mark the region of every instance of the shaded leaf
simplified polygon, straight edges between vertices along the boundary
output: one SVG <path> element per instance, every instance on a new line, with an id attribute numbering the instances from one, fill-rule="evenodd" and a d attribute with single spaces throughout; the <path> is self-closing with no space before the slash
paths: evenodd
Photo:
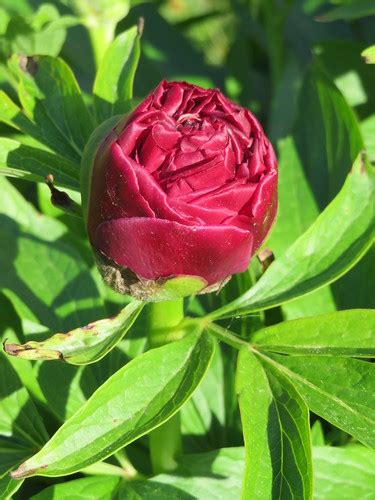
<path id="1" fill-rule="evenodd" d="M 292 498 L 309 499 L 312 495 L 312 469 L 309 416 L 307 407 L 289 379 L 272 366 L 263 363 L 246 347 L 239 352 L 236 383 L 236 389 L 239 400 L 246 452 L 246 462 L 243 483 L 242 498 L 260 498 L 264 499 L 283 498 Z"/>
<path id="2" fill-rule="evenodd" d="M 2 195 L 0 202 L 0 236 L 3 242 L 0 248 L 0 288 L 11 301 L 22 320 L 25 329 L 27 323 L 41 333 L 50 330 L 63 331 L 81 324 L 89 323 L 93 318 L 103 317 L 105 313 L 99 291 L 88 266 L 76 249 L 73 245 L 71 236 L 65 236 L 66 230 L 64 225 L 55 220 L 40 216 L 27 202 L 23 201 L 15 189 L 8 189 L 9 183 L 1 177 Z M 54 241 L 53 246 L 48 241 Z M 64 241 L 55 241 L 59 238 Z"/>
<path id="3" fill-rule="evenodd" d="M 273 228 L 267 241 L 267 246 L 271 248 L 277 260 L 298 237 L 302 235 L 315 220 L 319 214 L 319 210 L 308 182 L 292 137 L 278 141 L 279 182 L 278 187 L 279 203 L 278 214 Z M 284 304 L 282 310 L 286 319 L 293 319 L 325 312 L 330 312 L 336 309 L 330 288 L 324 287 L 306 296 L 301 297 L 293 302 Z"/>
<path id="4" fill-rule="evenodd" d="M 351 20 L 358 19 L 363 17 L 370 16 L 375 14 L 375 8 L 373 0 L 352 0 L 344 3 L 324 14 L 318 17 L 318 20 L 324 22 L 330 22 L 340 20 Z"/>
<path id="5" fill-rule="evenodd" d="M 300 93 L 298 109 L 293 135 L 299 156 L 309 182 L 320 208 L 324 208 L 340 190 L 351 166 L 359 153 L 364 147 L 363 140 L 360 133 L 358 122 L 354 113 L 339 90 L 318 64 L 314 64 L 307 73 Z"/>
<path id="6" fill-rule="evenodd" d="M 48 437 L 46 430 L 34 404 L 27 391 L 22 385 L 15 371 L 9 362 L 1 352 L 0 355 L 0 471 L 0 496 L 5 499 L 14 492 L 21 486 L 20 482 L 16 481 L 9 476 L 9 471 L 20 464 L 23 461 L 41 448 Z"/>

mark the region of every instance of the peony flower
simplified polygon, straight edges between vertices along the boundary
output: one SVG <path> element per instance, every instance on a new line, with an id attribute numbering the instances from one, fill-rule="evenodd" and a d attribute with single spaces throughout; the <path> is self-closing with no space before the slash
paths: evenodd
<path id="1" fill-rule="evenodd" d="M 272 147 L 259 123 L 250 111 L 231 102 L 217 89 L 205 89 L 187 83 L 163 81 L 134 111 L 130 116 L 126 117 L 102 139 L 91 167 L 87 201 L 87 227 L 90 241 L 99 257 L 104 278 L 118 291 L 132 294 L 131 285 L 167 279 L 178 276 L 192 276 L 201 278 L 204 287 L 217 288 L 232 274 L 244 271 L 269 232 L 277 211 L 277 163 Z"/>

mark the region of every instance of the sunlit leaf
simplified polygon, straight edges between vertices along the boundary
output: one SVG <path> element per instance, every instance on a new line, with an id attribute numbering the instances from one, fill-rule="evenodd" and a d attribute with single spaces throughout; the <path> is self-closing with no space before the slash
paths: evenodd
<path id="1" fill-rule="evenodd" d="M 102 358 L 120 342 L 132 325 L 143 307 L 144 303 L 136 301 L 134 301 L 127 306 L 115 317 L 97 321 L 71 331 L 67 333 L 60 333 L 56 334 L 42 342 L 30 341 L 24 344 L 5 343 L 4 348 L 7 353 L 18 358 L 32 360 L 53 360 L 59 359 L 75 365 L 83 365 L 95 362 Z"/>
<path id="2" fill-rule="evenodd" d="M 252 341 L 256 344 L 259 349 L 288 354 L 301 354 L 364 357 L 375 357 L 375 310 L 348 310 L 291 321 L 283 322 L 256 332 L 252 337 Z"/>
<path id="3" fill-rule="evenodd" d="M 14 473 L 14 477 L 21 478 L 33 475 L 58 476 L 75 472 L 110 455 L 117 450 L 157 427 L 170 418 L 192 394 L 206 372 L 213 354 L 214 344 L 207 334 L 190 334 L 184 339 L 147 352 L 131 361 L 105 382 L 93 395 L 84 406 L 63 425 L 39 453 L 26 462 Z"/>
<path id="4" fill-rule="evenodd" d="M 117 36 L 108 49 L 98 70 L 95 81 L 93 90 L 94 96 L 94 104 L 96 119 L 99 124 L 114 115 L 128 112 L 131 106 L 131 100 L 133 96 L 133 85 L 135 73 L 140 55 L 140 38 L 141 34 L 138 27 L 134 27 Z"/>
<path id="5" fill-rule="evenodd" d="M 280 258 L 276 259 L 255 286 L 236 300 L 211 314 L 213 318 L 223 317 L 230 314 L 241 315 L 255 311 L 269 308 L 300 296 L 334 281 L 350 269 L 362 257 L 372 244 L 374 232 L 373 207 L 375 184 L 375 172 L 362 157 L 359 157 L 339 194 L 309 228 Z"/>
<path id="6" fill-rule="evenodd" d="M 310 499 L 312 494 L 312 467 L 310 433 L 307 407 L 288 377 L 273 367 L 263 363 L 246 347 L 239 353 L 236 386 L 239 401 L 246 453 L 246 462 L 243 483 L 242 498 L 260 498 L 264 499 L 279 498 L 297 498 Z"/>

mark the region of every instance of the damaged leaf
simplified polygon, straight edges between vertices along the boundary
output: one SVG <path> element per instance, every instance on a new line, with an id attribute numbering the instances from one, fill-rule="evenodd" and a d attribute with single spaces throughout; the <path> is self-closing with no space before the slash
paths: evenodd
<path id="1" fill-rule="evenodd" d="M 92 363 L 98 361 L 117 345 L 131 327 L 142 309 L 144 304 L 138 301 L 133 301 L 124 308 L 118 315 L 113 318 L 104 319 L 73 330 L 67 333 L 58 333 L 42 342 L 31 341 L 21 345 L 9 343 L 4 343 L 4 349 L 7 354 L 20 358 L 30 360 L 62 360 L 68 363 L 76 365 L 82 365 Z"/>

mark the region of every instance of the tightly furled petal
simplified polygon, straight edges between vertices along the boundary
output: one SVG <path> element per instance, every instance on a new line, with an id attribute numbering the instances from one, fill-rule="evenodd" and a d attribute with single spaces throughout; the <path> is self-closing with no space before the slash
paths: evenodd
<path id="1" fill-rule="evenodd" d="M 247 110 L 231 102 L 217 89 L 205 89 L 182 82 L 163 82 L 134 111 L 125 123 L 113 130 L 105 139 L 97 154 L 93 167 L 87 225 L 91 243 L 96 249 L 119 265 L 126 267 L 141 278 L 156 279 L 183 274 L 203 277 L 210 285 L 246 268 L 252 256 L 263 242 L 275 218 L 277 207 L 277 163 L 272 147 L 255 117 Z"/>

